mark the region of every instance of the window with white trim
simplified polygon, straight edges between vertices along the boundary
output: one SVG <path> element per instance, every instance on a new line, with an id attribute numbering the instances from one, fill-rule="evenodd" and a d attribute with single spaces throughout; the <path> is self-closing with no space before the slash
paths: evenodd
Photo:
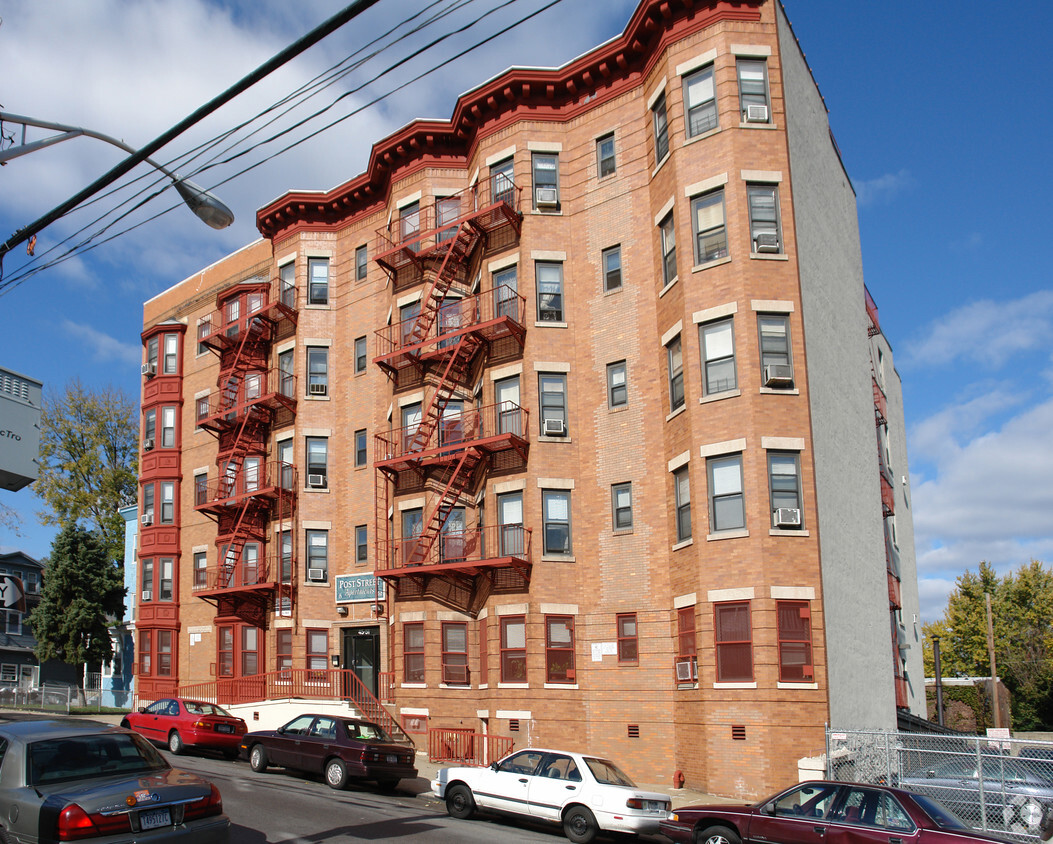
<path id="1" fill-rule="evenodd" d="M 700 347 L 703 369 L 703 393 L 708 396 L 737 389 L 737 381 L 733 324 L 733 318 L 729 318 L 699 325 Z"/>
<path id="2" fill-rule="evenodd" d="M 539 385 L 541 434 L 545 436 L 566 436 L 568 432 L 567 391 L 567 376 L 562 373 L 539 373 Z"/>
<path id="3" fill-rule="evenodd" d="M 325 347 L 307 347 L 308 389 L 308 396 L 328 396 L 328 357 L 329 349 Z"/>
<path id="4" fill-rule="evenodd" d="M 765 59 L 754 59 L 740 58 L 736 61 L 739 92 L 741 118 L 743 122 L 756 123 L 769 123 L 771 119 L 771 110 L 768 86 L 767 64 Z"/>
<path id="5" fill-rule="evenodd" d="M 662 262 L 663 285 L 668 287 L 677 277 L 676 249 L 675 228 L 673 214 L 671 210 L 659 225 Z"/>
<path id="6" fill-rule="evenodd" d="M 612 485 L 612 507 L 613 527 L 614 531 L 630 530 L 633 526 L 632 488 L 631 481 Z"/>
<path id="7" fill-rule="evenodd" d="M 724 198 L 724 190 L 721 188 L 693 198 L 691 204 L 695 252 L 694 257 L 696 266 L 727 257 L 728 253 Z"/>
<path id="8" fill-rule="evenodd" d="M 364 244 L 356 248 L 355 255 L 355 265 L 356 281 L 362 281 L 367 278 L 368 270 L 368 260 L 367 245 Z"/>
<path id="9" fill-rule="evenodd" d="M 762 373 L 762 383 L 765 387 L 782 388 L 794 386 L 794 375 L 792 362 L 788 316 L 783 314 L 758 314 L 758 324 Z"/>
<path id="10" fill-rule="evenodd" d="M 655 166 L 661 163 L 669 153 L 669 144 L 666 96 L 664 90 L 657 98 L 651 108 L 652 114 L 655 157 Z"/>
<path id="11" fill-rule="evenodd" d="M 712 64 L 685 76 L 683 81 L 686 130 L 686 137 L 691 138 L 718 128 L 718 119 L 714 80 L 714 68 Z"/>
<path id="12" fill-rule="evenodd" d="M 676 542 L 683 542 L 692 538 L 691 507 L 689 468 L 686 464 L 673 472 L 675 514 L 676 528 Z"/>
<path id="13" fill-rule="evenodd" d="M 747 184 L 747 190 L 751 243 L 751 251 L 755 254 L 779 254 L 783 252 L 779 210 L 779 197 L 777 185 L 765 184 Z"/>
<path id="14" fill-rule="evenodd" d="M 533 196 L 533 206 L 535 210 L 546 211 L 558 211 L 560 206 L 559 177 L 559 157 L 555 154 L 534 152 L 532 156 Z"/>
<path id="15" fill-rule="evenodd" d="M 608 400 L 609 408 L 624 407 L 628 404 L 627 389 L 627 368 L 626 361 L 622 360 L 606 365 Z"/>
<path id="16" fill-rule="evenodd" d="M 622 276 L 621 255 L 620 244 L 601 251 L 601 256 L 603 289 L 605 293 L 613 292 L 621 289 L 623 281 Z"/>
<path id="17" fill-rule="evenodd" d="M 305 533 L 307 560 L 307 581 L 324 582 L 328 580 L 328 530 L 314 529 L 307 529 Z"/>
<path id="18" fill-rule="evenodd" d="M 544 554 L 548 556 L 568 556 L 572 554 L 570 497 L 570 490 L 542 490 L 543 518 Z"/>
<path id="19" fill-rule="evenodd" d="M 801 529 L 803 522 L 802 516 L 799 453 L 795 452 L 768 451 L 768 467 L 770 502 L 774 528 Z"/>
<path id="20" fill-rule="evenodd" d="M 742 469 L 742 454 L 736 454 L 719 457 L 707 458 L 707 466 L 709 485 L 710 533 L 716 533 L 728 530 L 739 530 L 745 528 L 745 516 Z"/>
<path id="21" fill-rule="evenodd" d="M 684 406 L 685 402 L 682 345 L 681 337 L 678 333 L 667 345 L 667 363 L 670 407 L 670 413 Z"/>
<path id="22" fill-rule="evenodd" d="M 308 258 L 308 305 L 329 305 L 329 258 Z"/>
<path id="23" fill-rule="evenodd" d="M 614 174 L 616 170 L 615 149 L 615 137 L 613 132 L 598 139 L 596 143 L 597 155 L 597 171 L 599 179 Z"/>
<path id="24" fill-rule="evenodd" d="M 563 288 L 563 264 L 559 262 L 536 262 L 535 267 L 538 302 L 537 300 L 538 320 L 542 322 L 565 322 Z"/>

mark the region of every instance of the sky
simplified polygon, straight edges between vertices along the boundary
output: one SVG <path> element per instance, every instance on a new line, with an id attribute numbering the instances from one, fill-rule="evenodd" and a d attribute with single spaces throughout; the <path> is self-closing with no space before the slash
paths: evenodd
<path id="1" fill-rule="evenodd" d="M 999 6 L 967 0 L 862 2 L 786 0 L 784 4 L 827 105 L 834 134 L 857 194 L 865 276 L 903 383 L 922 621 L 940 619 L 957 577 L 986 559 L 1003 575 L 1035 559 L 1053 567 L 1053 287 L 1042 243 L 1052 243 L 1053 171 L 1047 164 L 1053 120 L 1045 56 L 1053 33 L 1053 4 L 1034 0 Z M 363 172 L 371 144 L 417 117 L 450 118 L 456 97 L 510 66 L 558 66 L 621 32 L 636 6 L 632 0 L 383 0 L 158 152 L 153 159 L 214 190 L 235 213 L 235 225 L 218 233 L 202 225 L 169 190 L 157 195 L 156 172 L 144 164 L 118 183 L 121 187 L 51 225 L 39 236 L 34 260 L 20 246 L 5 258 L 0 304 L 0 365 L 61 390 L 73 378 L 95 389 L 113 387 L 138 401 L 142 302 L 256 238 L 255 210 L 291 189 L 326 190 Z M 336 0 L 96 0 L 7 0 L 0 8 L 0 111 L 91 129 L 141 148 L 347 4 Z M 12 161 L 0 170 L 0 234 L 4 239 L 82 189 L 123 159 L 124 153 L 97 140 L 78 138 Z M 37 522 L 42 503 L 29 489 L 0 492 L 0 502 L 21 515 L 19 533 L 0 527 L 0 548 L 45 557 L 56 531 Z M 343 61 L 346 71 L 294 112 L 275 108 L 218 147 L 203 147 Z M 78 231 L 77 242 L 94 233 L 91 246 L 49 266 Z M 131 197 L 144 202 L 118 223 L 103 214 Z M 295 130 L 292 123 L 326 107 L 326 112 Z"/>

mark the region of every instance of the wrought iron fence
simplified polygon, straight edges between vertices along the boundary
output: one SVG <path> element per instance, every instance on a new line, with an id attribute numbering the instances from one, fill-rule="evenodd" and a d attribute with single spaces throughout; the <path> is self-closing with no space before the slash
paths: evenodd
<path id="1" fill-rule="evenodd" d="M 1053 743 L 982 736 L 876 731 L 827 730 L 827 777 L 835 780 L 891 785 L 931 796 L 955 813 L 964 823 L 978 830 L 1008 834 L 1022 841 L 1034 840 L 1038 835 L 1038 827 L 1044 805 L 1053 805 Z"/>

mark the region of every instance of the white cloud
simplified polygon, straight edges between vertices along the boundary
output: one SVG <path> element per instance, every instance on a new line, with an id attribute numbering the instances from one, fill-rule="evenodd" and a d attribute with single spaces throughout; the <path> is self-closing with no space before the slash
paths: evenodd
<path id="1" fill-rule="evenodd" d="M 134 366 L 141 361 L 142 349 L 139 344 L 134 344 L 123 343 L 104 333 L 99 331 L 88 325 L 77 323 L 65 318 L 62 322 L 62 329 L 64 333 L 80 341 L 94 360 L 104 362 L 112 362 Z"/>
<path id="2" fill-rule="evenodd" d="M 858 204 L 863 205 L 883 204 L 890 202 L 900 193 L 907 190 L 912 186 L 914 181 L 912 176 L 908 170 L 902 169 L 895 173 L 888 173 L 872 179 L 853 180 Z"/>

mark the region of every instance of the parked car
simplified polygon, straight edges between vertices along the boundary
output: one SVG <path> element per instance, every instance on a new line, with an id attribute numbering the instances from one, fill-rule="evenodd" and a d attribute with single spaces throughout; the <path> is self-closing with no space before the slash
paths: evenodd
<path id="1" fill-rule="evenodd" d="M 190 748 L 217 750 L 232 759 L 237 757 L 242 736 L 247 732 L 246 722 L 214 704 L 208 702 L 178 698 L 164 698 L 156 701 L 148 706 L 127 714 L 120 724 L 139 733 L 146 738 L 166 746 L 173 754 L 180 755 Z"/>
<path id="2" fill-rule="evenodd" d="M 822 841 L 859 842 L 866 844 L 975 844 L 979 842 L 1006 842 L 1006 837 L 976 832 L 937 801 L 927 796 L 884 786 L 843 782 L 813 781 L 797 784 L 757 803 L 744 805 L 727 804 L 686 806 L 672 811 L 661 824 L 661 832 L 673 841 L 683 844 L 745 844 L 749 842 L 799 842 L 803 844 L 817 844 Z"/>
<path id="3" fill-rule="evenodd" d="M 1048 761 L 991 754 L 968 754 L 946 759 L 937 764 L 899 776 L 898 787 L 934 797 L 973 827 L 1018 833 L 1037 834 L 1044 805 L 1053 802 L 1053 769 Z M 983 805 L 980 799 L 982 781 Z"/>
<path id="4" fill-rule="evenodd" d="M 528 748 L 513 753 L 487 767 L 457 767 L 441 769 L 431 784 L 433 793 L 445 803 L 449 816 L 468 819 L 478 810 L 489 810 L 511 815 L 561 823 L 566 837 L 576 844 L 589 844 L 600 830 L 630 834 L 656 834 L 672 803 L 668 795 L 641 790 L 613 762 L 597 757 L 569 751 Z"/>
<path id="5" fill-rule="evenodd" d="M 30 841 L 43 843 L 72 840 L 156 842 L 160 844 L 228 844 L 230 821 L 224 813 L 220 793 L 212 783 L 192 773 L 173 768 L 145 738 L 128 730 L 96 724 L 46 720 L 11 721 L 0 725 L 0 807 L 0 841 Z"/>
<path id="6" fill-rule="evenodd" d="M 240 750 L 248 759 L 253 771 L 264 772 L 270 765 L 307 772 L 323 774 L 326 782 L 332 789 L 344 789 L 351 780 L 374 781 L 381 790 L 392 791 L 401 779 L 413 779 L 418 775 L 414 765 L 415 751 L 412 745 L 398 743 L 378 724 L 357 718 L 317 714 L 302 714 L 276 730 L 249 732 L 241 738 Z"/>

